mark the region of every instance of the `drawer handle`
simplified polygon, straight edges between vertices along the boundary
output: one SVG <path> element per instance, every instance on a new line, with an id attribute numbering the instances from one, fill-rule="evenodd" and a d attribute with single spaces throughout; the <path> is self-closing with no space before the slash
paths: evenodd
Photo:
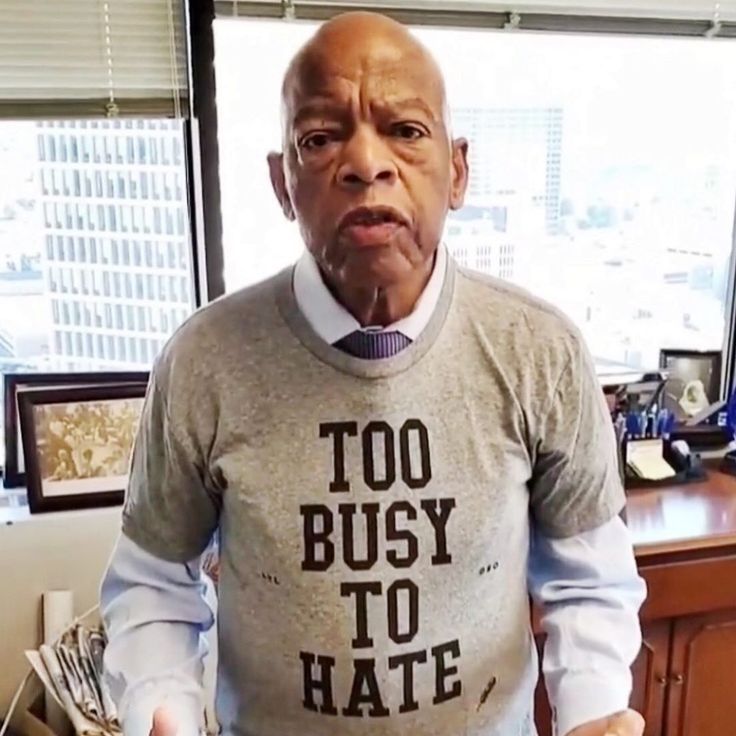
<path id="1" fill-rule="evenodd" d="M 672 677 L 672 679 L 674 683 L 680 685 L 684 683 L 684 677 L 682 674 L 678 674 Z"/>
<path id="2" fill-rule="evenodd" d="M 660 675 L 656 677 L 656 680 L 658 684 L 664 687 L 667 683 L 667 678 L 664 676 Z"/>

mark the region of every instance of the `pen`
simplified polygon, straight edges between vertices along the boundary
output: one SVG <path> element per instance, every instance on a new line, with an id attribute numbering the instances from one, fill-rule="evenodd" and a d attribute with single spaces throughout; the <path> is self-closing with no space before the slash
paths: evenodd
<path id="1" fill-rule="evenodd" d="M 640 436 L 640 420 L 634 413 L 630 413 L 626 415 L 626 431 L 629 439 L 633 439 Z"/>
<path id="2" fill-rule="evenodd" d="M 658 425 L 658 421 L 660 412 L 657 404 L 655 403 L 652 407 L 649 414 L 649 420 L 647 436 L 654 438 L 659 437 Z"/>
<path id="3" fill-rule="evenodd" d="M 663 432 L 663 437 L 666 439 L 670 439 L 671 434 L 674 428 L 675 422 L 675 416 L 673 412 L 668 412 L 667 418 L 665 424 Z"/>

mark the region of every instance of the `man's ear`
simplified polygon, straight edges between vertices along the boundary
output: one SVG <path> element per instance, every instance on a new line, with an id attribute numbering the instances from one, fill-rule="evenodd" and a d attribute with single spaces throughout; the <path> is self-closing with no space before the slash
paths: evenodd
<path id="1" fill-rule="evenodd" d="M 450 208 L 453 210 L 458 210 L 462 208 L 467 187 L 469 175 L 468 158 L 468 144 L 467 139 L 461 138 L 453 141 L 452 146 L 452 154 L 451 163 L 452 173 L 450 195 Z"/>
<path id="2" fill-rule="evenodd" d="M 295 221 L 295 214 L 287 189 L 283 161 L 283 153 L 271 152 L 267 157 L 271 182 L 275 194 L 278 200 L 285 217 L 291 221 Z"/>

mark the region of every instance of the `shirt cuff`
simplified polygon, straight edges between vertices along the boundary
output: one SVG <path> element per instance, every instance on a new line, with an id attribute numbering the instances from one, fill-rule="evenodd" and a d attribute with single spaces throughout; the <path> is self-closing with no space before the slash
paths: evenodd
<path id="1" fill-rule="evenodd" d="M 154 711 L 161 706 L 167 708 L 177 724 L 177 736 L 199 736 L 203 730 L 203 708 L 201 699 L 197 694 L 183 693 L 172 693 L 169 689 L 146 684 L 137 695 L 132 698 L 122 719 L 122 730 L 124 736 L 148 736 L 151 730 Z"/>
<path id="2" fill-rule="evenodd" d="M 632 679 L 629 672 L 617 677 L 589 672 L 578 672 L 576 673 L 567 673 L 560 679 L 559 686 L 552 703 L 554 730 L 554 736 L 566 736 L 574 729 L 586 723 L 600 719 L 628 709 L 632 685 Z"/>

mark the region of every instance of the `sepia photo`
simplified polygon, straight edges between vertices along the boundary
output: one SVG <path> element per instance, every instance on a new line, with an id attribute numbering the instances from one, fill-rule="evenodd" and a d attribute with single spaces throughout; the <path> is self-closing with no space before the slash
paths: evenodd
<path id="1" fill-rule="evenodd" d="M 37 449 L 44 494 L 49 495 L 63 491 L 67 481 L 93 481 L 77 485 L 78 489 L 89 492 L 115 490 L 125 483 L 133 442 L 144 399 L 126 399 L 106 402 L 81 402 L 35 406 L 34 411 L 37 436 Z"/>
<path id="2" fill-rule="evenodd" d="M 20 373 L 3 375 L 3 417 L 5 460 L 3 484 L 7 489 L 26 486 L 24 453 L 21 438 L 20 416 L 18 406 L 20 393 L 27 391 L 50 390 L 79 386 L 96 386 L 133 383 L 146 385 L 148 381 L 148 371 L 111 371 L 105 372 L 51 373 Z"/>
<path id="3" fill-rule="evenodd" d="M 19 402 L 25 458 L 27 466 L 29 501 L 32 511 L 55 510 L 121 503 L 127 482 L 132 451 L 144 402 L 145 386 L 137 384 L 64 387 L 57 390 L 28 391 L 19 394 Z"/>

